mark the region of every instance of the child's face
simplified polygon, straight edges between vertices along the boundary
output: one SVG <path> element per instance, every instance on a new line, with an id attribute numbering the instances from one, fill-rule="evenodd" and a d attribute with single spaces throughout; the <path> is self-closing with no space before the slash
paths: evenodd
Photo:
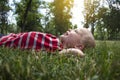
<path id="1" fill-rule="evenodd" d="M 64 48 L 74 48 L 75 46 L 80 44 L 81 37 L 79 33 L 78 35 L 78 30 L 76 29 L 72 30 L 70 30 L 66 31 L 63 35 L 60 36 L 61 43 L 62 43 Z"/>

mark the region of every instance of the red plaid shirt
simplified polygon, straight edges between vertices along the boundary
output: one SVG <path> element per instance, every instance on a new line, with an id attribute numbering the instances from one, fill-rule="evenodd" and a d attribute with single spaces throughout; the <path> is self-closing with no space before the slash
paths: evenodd
<path id="1" fill-rule="evenodd" d="M 56 37 L 50 34 L 38 32 L 26 32 L 24 33 L 20 33 L 16 34 L 12 33 L 8 35 L 4 36 L 0 38 L 0 46 L 3 45 L 5 45 L 7 47 L 11 47 L 25 49 L 29 49 L 42 50 L 53 51 L 57 50 L 61 50 L 63 48 L 59 45 L 61 45 L 59 39 Z"/>

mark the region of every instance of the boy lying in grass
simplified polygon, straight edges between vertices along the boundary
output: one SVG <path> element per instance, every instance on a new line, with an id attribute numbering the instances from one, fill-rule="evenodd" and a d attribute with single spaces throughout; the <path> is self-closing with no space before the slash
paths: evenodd
<path id="1" fill-rule="evenodd" d="M 14 48 L 29 49 L 33 50 L 40 51 L 44 50 L 53 53 L 51 52 L 58 51 L 59 51 L 59 55 L 60 54 L 66 53 L 65 54 L 71 53 L 75 55 L 78 55 L 82 57 L 84 56 L 83 49 L 87 48 L 88 47 L 95 47 L 95 41 L 93 36 L 89 30 L 85 28 L 80 28 L 82 29 L 76 29 L 70 30 L 65 33 L 58 38 L 53 35 L 47 33 L 35 32 L 31 31 L 33 32 L 27 32 L 15 34 L 14 33 L 8 34 L 10 35 L 2 36 L 0 39 L 0 46 L 4 45 L 4 46 L 12 48 Z"/>

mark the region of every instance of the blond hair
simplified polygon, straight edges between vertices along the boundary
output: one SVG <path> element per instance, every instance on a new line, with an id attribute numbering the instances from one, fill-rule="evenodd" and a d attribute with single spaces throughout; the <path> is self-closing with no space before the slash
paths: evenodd
<path id="1" fill-rule="evenodd" d="M 86 28 L 81 28 L 79 31 L 79 33 L 81 37 L 80 41 L 81 39 L 80 43 L 84 45 L 85 49 L 87 47 L 95 47 L 95 40 L 91 32 Z"/>

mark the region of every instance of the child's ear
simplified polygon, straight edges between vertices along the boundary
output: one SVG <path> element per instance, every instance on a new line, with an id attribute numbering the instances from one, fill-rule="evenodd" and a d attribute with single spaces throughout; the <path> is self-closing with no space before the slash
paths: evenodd
<path id="1" fill-rule="evenodd" d="M 82 50 L 84 49 L 84 45 L 80 44 L 78 45 L 76 45 L 75 48 Z"/>

